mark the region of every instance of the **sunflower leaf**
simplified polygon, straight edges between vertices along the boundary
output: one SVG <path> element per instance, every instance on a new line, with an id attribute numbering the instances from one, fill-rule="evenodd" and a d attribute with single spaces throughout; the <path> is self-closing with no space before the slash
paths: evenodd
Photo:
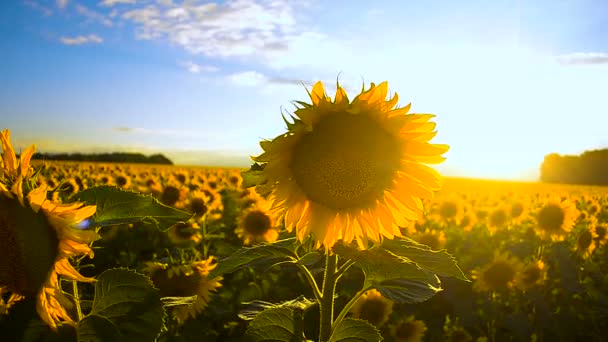
<path id="1" fill-rule="evenodd" d="M 165 313 L 160 296 L 149 278 L 134 271 L 126 269 L 109 269 L 98 276 L 95 285 L 95 294 L 93 307 L 90 313 L 78 322 L 77 328 L 78 336 L 78 341 L 152 341 L 158 336 L 163 326 L 163 320 Z"/>
<path id="2" fill-rule="evenodd" d="M 110 225 L 134 223 L 147 219 L 153 219 L 163 224 L 162 226 L 168 227 L 172 224 L 179 221 L 187 221 L 192 215 L 180 210 L 165 205 L 161 203 L 155 198 L 151 196 L 147 196 L 136 192 L 123 190 L 119 188 L 110 186 L 99 186 L 86 189 L 76 194 L 72 197 L 73 200 L 83 202 L 88 205 L 97 205 L 97 210 L 90 223 L 94 226 L 106 226 Z"/>
<path id="3" fill-rule="evenodd" d="M 354 265 L 360 268 L 363 272 L 365 276 L 364 288 L 375 288 L 379 291 L 386 297 L 396 302 L 403 303 L 413 303 L 425 301 L 441 290 L 441 284 L 439 278 L 432 272 L 419 266 L 415 263 L 405 258 L 399 256 L 387 250 L 380 248 L 365 250 L 359 250 L 355 247 L 338 243 L 333 247 L 333 251 L 339 255 L 355 261 Z"/>
<path id="4" fill-rule="evenodd" d="M 297 247 L 295 238 L 291 238 L 282 240 L 269 244 L 264 244 L 252 247 L 244 247 L 238 250 L 229 257 L 219 261 L 216 268 L 208 274 L 210 279 L 224 274 L 233 272 L 241 268 L 249 266 L 254 263 L 258 264 L 260 263 L 284 261 L 298 258 L 294 252 Z"/>
<path id="5" fill-rule="evenodd" d="M 301 295 L 294 299 L 286 301 L 279 303 L 271 303 L 259 300 L 255 300 L 250 302 L 243 303 L 245 306 L 238 315 L 240 319 L 247 320 L 252 320 L 261 312 L 268 309 L 273 308 L 288 308 L 292 310 L 298 311 L 305 311 L 312 306 L 316 304 L 316 300 L 311 300 Z"/>
<path id="6" fill-rule="evenodd" d="M 382 341 L 383 339 L 378 329 L 366 321 L 352 318 L 347 318 L 342 321 L 335 327 L 331 336 L 329 342 L 361 342 L 365 341 L 374 342 Z"/>
<path id="7" fill-rule="evenodd" d="M 290 309 L 286 307 L 274 307 L 261 312 L 251 321 L 245 335 L 255 342 L 262 341 L 283 341 L 288 342 L 305 341 L 303 333 L 303 322 L 301 312 Z"/>
<path id="8" fill-rule="evenodd" d="M 445 250 L 433 251 L 427 246 L 405 237 L 388 239 L 383 240 L 382 247 L 398 256 L 405 258 L 412 261 L 422 268 L 426 269 L 440 276 L 452 277 L 463 280 L 469 281 L 457 264 L 454 257 Z"/>

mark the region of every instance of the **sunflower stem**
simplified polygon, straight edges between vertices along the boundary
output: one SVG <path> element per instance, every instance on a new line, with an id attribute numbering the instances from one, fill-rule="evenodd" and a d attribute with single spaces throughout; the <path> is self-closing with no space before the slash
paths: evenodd
<path id="1" fill-rule="evenodd" d="M 367 287 L 362 289 L 353 296 L 350 300 L 344 307 L 334 322 L 334 327 L 338 325 L 346 316 L 353 306 L 363 294 L 364 294 L 371 288 Z"/>
<path id="2" fill-rule="evenodd" d="M 299 264 L 296 261 L 296 264 L 304 274 L 312 289 L 314 295 L 319 304 L 321 303 L 322 295 L 316 282 L 312 274 L 308 268 L 305 265 Z"/>
<path id="3" fill-rule="evenodd" d="M 72 279 L 72 283 L 73 295 L 75 303 L 78 321 L 82 320 L 83 316 L 80 304 L 79 292 L 78 290 L 77 281 Z"/>
<path id="4" fill-rule="evenodd" d="M 338 280 L 351 266 L 355 264 L 355 261 L 351 260 L 347 260 L 343 265 L 339 267 L 336 273 L 336 280 Z"/>
<path id="5" fill-rule="evenodd" d="M 335 289 L 337 280 L 336 273 L 337 269 L 338 257 L 336 254 L 330 254 L 330 250 L 326 252 L 326 265 L 324 275 L 322 294 L 320 305 L 320 329 L 319 342 L 325 342 L 329 340 L 332 333 L 332 329 L 334 305 Z"/>

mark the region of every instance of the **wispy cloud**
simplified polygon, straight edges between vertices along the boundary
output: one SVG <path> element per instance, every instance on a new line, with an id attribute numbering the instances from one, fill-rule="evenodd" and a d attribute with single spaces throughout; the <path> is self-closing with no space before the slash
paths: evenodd
<path id="1" fill-rule="evenodd" d="M 24 4 L 29 7 L 33 9 L 41 12 L 46 16 L 51 16 L 54 12 L 49 8 L 33 0 L 24 0 Z"/>
<path id="2" fill-rule="evenodd" d="M 90 21 L 102 24 L 102 25 L 110 27 L 113 26 L 113 22 L 104 15 L 103 14 L 90 9 L 83 5 L 77 3 L 76 8 L 76 12 L 85 17 Z"/>
<path id="3" fill-rule="evenodd" d="M 228 80 L 232 83 L 239 86 L 247 86 L 252 87 L 259 86 L 263 85 L 268 82 L 268 78 L 263 74 L 259 72 L 255 71 L 245 71 L 231 74 L 227 76 Z"/>
<path id="4" fill-rule="evenodd" d="M 61 9 L 65 8 L 68 5 L 69 1 L 70 0 L 56 0 L 57 7 L 59 7 Z"/>
<path id="5" fill-rule="evenodd" d="M 600 64 L 608 64 L 608 53 L 575 53 L 564 55 L 558 56 L 557 59 L 560 64 L 567 65 L 577 65 Z"/>
<path id="6" fill-rule="evenodd" d="M 187 137 L 195 137 L 200 136 L 200 132 L 186 130 L 166 129 L 153 129 L 138 127 L 123 126 L 113 127 L 114 131 L 126 134 L 134 134 L 157 135 L 164 136 Z"/>
<path id="7" fill-rule="evenodd" d="M 94 34 L 91 34 L 87 36 L 78 35 L 80 36 L 72 37 L 61 37 L 60 40 L 63 44 L 68 45 L 80 45 L 92 43 L 102 43 L 104 39 Z"/>
<path id="8" fill-rule="evenodd" d="M 99 4 L 99 5 L 109 7 L 111 7 L 117 4 L 136 4 L 136 0 L 102 0 Z"/>
<path id="9" fill-rule="evenodd" d="M 290 38 L 296 33 L 295 3 L 286 0 L 268 1 L 250 1 L 229 1 L 220 4 L 214 3 L 197 3 L 193 1 L 186 1 L 181 4 L 177 5 L 169 1 L 163 1 L 163 5 L 150 5 L 124 13 L 123 18 L 132 22 L 136 25 L 136 37 L 140 39 L 165 39 L 170 43 L 181 47 L 190 53 L 216 57 L 251 56 L 266 52 L 282 51 L 288 48 Z"/>
<path id="10" fill-rule="evenodd" d="M 210 72 L 208 73 L 215 72 L 216 72 L 220 70 L 219 68 L 211 65 L 202 65 L 195 63 L 191 61 L 185 61 L 183 62 L 179 62 L 178 64 L 182 67 L 188 70 L 189 72 L 193 73 Z"/>

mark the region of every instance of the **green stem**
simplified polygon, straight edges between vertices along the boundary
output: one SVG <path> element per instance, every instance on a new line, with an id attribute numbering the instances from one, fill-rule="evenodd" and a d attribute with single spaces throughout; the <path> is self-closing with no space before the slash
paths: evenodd
<path id="1" fill-rule="evenodd" d="M 319 303 L 321 303 L 322 295 L 316 282 L 312 274 L 308 268 L 304 265 L 300 264 L 297 261 L 296 264 L 302 271 L 309 283 L 312 289 L 314 295 L 316 299 Z"/>
<path id="2" fill-rule="evenodd" d="M 339 267 L 336 273 L 336 280 L 338 280 L 351 266 L 355 264 L 355 261 L 351 260 L 347 260 L 343 265 Z"/>
<path id="3" fill-rule="evenodd" d="M 336 275 L 338 258 L 336 254 L 331 255 L 329 250 L 327 251 L 326 258 L 326 264 L 324 276 L 322 295 L 320 306 L 320 329 L 319 342 L 326 342 L 331 338 L 334 306 L 334 301 L 336 282 Z"/>
<path id="4" fill-rule="evenodd" d="M 79 293 L 76 280 L 72 280 L 72 284 L 73 294 L 74 299 L 76 308 L 78 321 L 82 320 L 83 316 L 81 309 L 80 302 Z"/>
<path id="5" fill-rule="evenodd" d="M 336 319 L 333 326 L 337 326 L 346 316 L 350 311 L 353 306 L 363 294 L 365 294 L 369 289 L 369 287 L 366 287 L 357 292 L 344 307 Z"/>

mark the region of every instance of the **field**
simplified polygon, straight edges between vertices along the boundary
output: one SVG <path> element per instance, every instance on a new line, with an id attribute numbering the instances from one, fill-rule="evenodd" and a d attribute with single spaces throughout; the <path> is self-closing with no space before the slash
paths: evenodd
<path id="1" fill-rule="evenodd" d="M 446 178 L 443 187 L 432 200 L 424 202 L 425 216 L 401 229 L 403 235 L 437 250 L 445 250 L 452 255 L 468 280 L 440 276 L 442 289 L 426 300 L 392 301 L 373 291 L 361 296 L 350 311 L 349 316 L 366 320 L 376 326 L 386 341 L 605 341 L 608 333 L 608 256 L 606 248 L 608 237 L 608 192 L 606 188 Z M 159 341 L 242 341 L 255 313 L 276 303 L 298 299 L 284 304 L 302 315 L 300 329 L 308 336 L 318 335 L 319 310 L 305 276 L 289 262 L 260 258 L 212 278 L 214 265 L 235 254 L 241 248 L 293 237 L 270 212 L 267 201 L 252 189 L 243 188 L 240 169 L 146 166 L 132 164 L 36 163 L 39 169 L 38 184 L 48 186 L 50 200 L 69 202 L 72 195 L 93 186 L 108 185 L 151 195 L 164 204 L 192 214 L 188 221 L 164 227 L 161 221 L 143 219 L 137 222 L 102 226 L 99 231 L 101 238 L 93 243 L 94 259 L 79 259 L 79 271 L 86 276 L 97 276 L 110 268 L 128 268 L 149 276 L 162 297 L 185 298 L 166 307 L 167 317 Z M 339 311 L 359 289 L 363 281 L 362 271 L 354 266 L 345 272 L 336 290 L 336 307 Z M 323 271 L 323 259 L 310 254 L 306 262 L 313 277 L 319 280 Z M 83 283 L 81 299 L 84 313 L 90 309 L 93 288 Z M 72 293 L 70 282 L 64 282 L 65 293 Z"/>

